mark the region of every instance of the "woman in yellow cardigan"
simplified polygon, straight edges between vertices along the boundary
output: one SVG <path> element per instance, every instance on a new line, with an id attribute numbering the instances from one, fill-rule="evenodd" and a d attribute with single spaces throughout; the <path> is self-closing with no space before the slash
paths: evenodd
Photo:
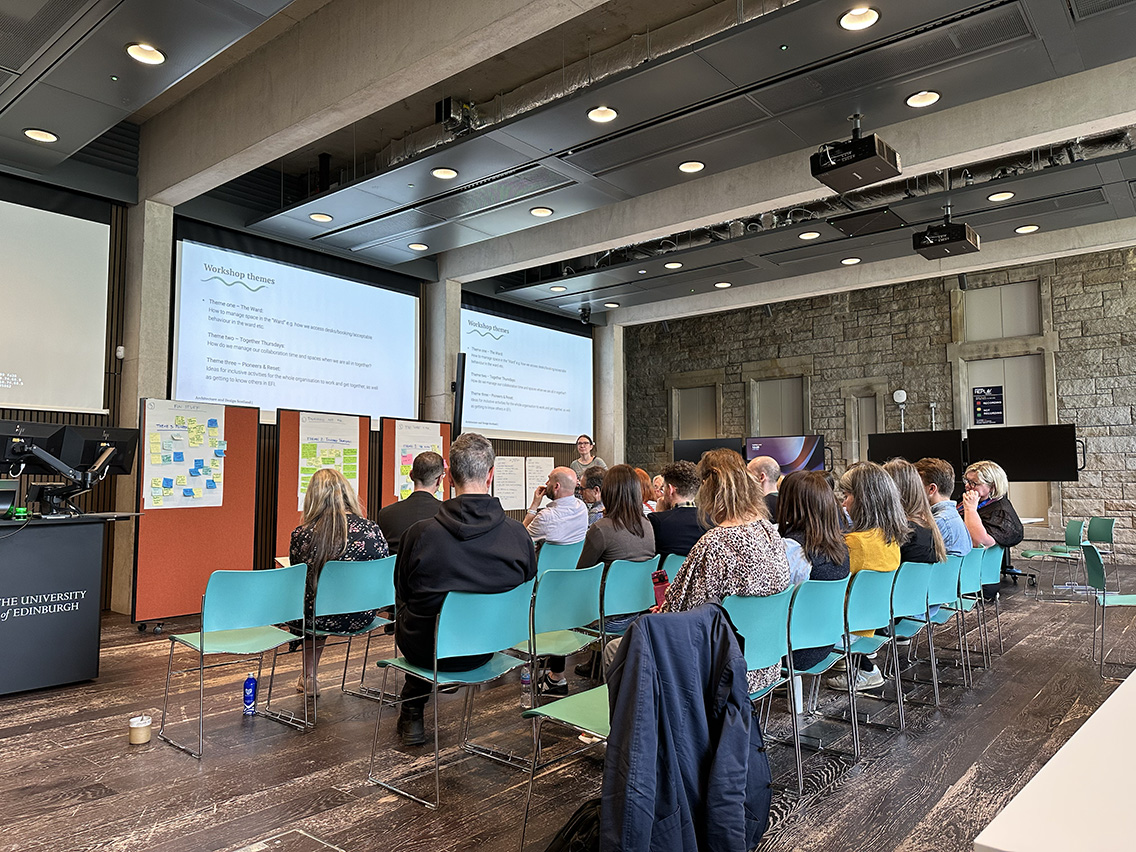
<path id="1" fill-rule="evenodd" d="M 907 540 L 909 529 L 899 492 L 893 479 L 880 465 L 870 462 L 861 462 L 850 467 L 840 479 L 839 488 L 844 494 L 843 505 L 851 520 L 851 530 L 844 536 L 849 552 L 850 574 L 865 570 L 892 572 L 900 566 L 900 545 Z M 884 685 L 883 675 L 869 657 L 860 657 L 855 684 L 856 690 L 874 689 Z M 836 689 L 846 689 L 847 672 L 828 679 L 828 685 Z"/>

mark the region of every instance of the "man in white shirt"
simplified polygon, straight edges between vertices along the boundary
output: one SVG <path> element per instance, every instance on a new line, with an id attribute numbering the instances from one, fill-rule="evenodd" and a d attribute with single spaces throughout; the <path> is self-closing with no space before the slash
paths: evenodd
<path id="1" fill-rule="evenodd" d="M 537 488 L 523 522 L 533 540 L 555 544 L 573 544 L 584 540 L 588 525 L 588 510 L 584 503 L 575 496 L 577 477 L 574 471 L 567 467 L 557 467 L 550 473 L 546 484 Z M 540 508 L 541 501 L 547 495 L 552 502 L 544 509 Z"/>

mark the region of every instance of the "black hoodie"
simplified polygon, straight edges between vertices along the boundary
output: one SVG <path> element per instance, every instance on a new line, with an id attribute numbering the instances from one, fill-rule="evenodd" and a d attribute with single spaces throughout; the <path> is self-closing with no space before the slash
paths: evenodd
<path id="1" fill-rule="evenodd" d="M 533 578 L 536 572 L 536 559 L 533 541 L 522 524 L 506 516 L 497 498 L 486 494 L 466 494 L 444 501 L 436 516 L 413 524 L 402 536 L 395 568 L 396 604 L 396 639 L 400 651 L 414 665 L 432 667 L 436 619 L 448 591 L 492 593 L 507 591 Z M 471 661 L 470 669 L 482 663 Z"/>

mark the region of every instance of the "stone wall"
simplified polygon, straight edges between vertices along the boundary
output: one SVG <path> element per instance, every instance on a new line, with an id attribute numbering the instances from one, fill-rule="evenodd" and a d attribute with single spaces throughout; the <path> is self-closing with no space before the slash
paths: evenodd
<path id="1" fill-rule="evenodd" d="M 810 376 L 812 427 L 833 450 L 836 468 L 842 469 L 856 453 L 855 435 L 848 435 L 850 397 L 861 387 L 875 388 L 884 402 L 881 431 L 899 431 L 899 411 L 889 394 L 901 386 L 908 391 L 907 430 L 931 429 L 929 402 L 936 402 L 936 427 L 954 429 L 959 404 L 952 391 L 952 304 L 959 301 L 955 276 L 949 276 L 671 321 L 625 329 L 627 460 L 652 472 L 669 459 L 668 373 L 722 370 L 722 436 L 744 436 L 748 430 L 746 380 L 755 376 L 777 375 L 778 364 L 792 365 L 784 372 Z M 1025 544 L 1061 540 L 1064 518 L 1100 515 L 1118 518 L 1115 535 L 1121 555 L 1131 561 L 1136 553 L 1136 248 L 1062 258 L 1050 262 L 969 275 L 970 288 L 996 286 L 1016 281 L 1039 280 L 1043 301 L 1044 329 L 1054 354 L 1057 422 L 1076 424 L 1088 447 L 1087 465 L 1078 482 L 1058 485 L 1059 511 L 1051 512 L 1052 528 L 1033 528 L 1038 536 Z"/>

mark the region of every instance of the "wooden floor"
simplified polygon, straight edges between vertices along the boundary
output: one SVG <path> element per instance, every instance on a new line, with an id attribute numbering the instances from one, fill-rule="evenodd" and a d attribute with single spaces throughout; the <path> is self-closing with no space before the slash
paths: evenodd
<path id="1" fill-rule="evenodd" d="M 241 688 L 248 667 L 212 669 L 207 678 L 205 756 L 200 763 L 157 740 L 139 747 L 127 744 L 127 719 L 144 711 L 154 717 L 157 728 L 169 641 L 163 636 L 140 633 L 121 616 L 105 618 L 101 673 L 96 682 L 0 698 L 0 811 L 5 817 L 0 850 L 158 850 L 162 852 L 370 850 L 510 850 L 518 847 L 527 775 L 453 750 L 461 704 L 458 696 L 442 696 L 443 773 L 442 808 L 434 813 L 365 782 L 377 708 L 374 702 L 340 694 L 330 683 L 343 652 L 331 648 L 325 655 L 319 727 L 303 735 L 265 718 L 241 716 Z M 976 689 L 946 689 L 942 710 L 911 707 L 908 734 L 866 732 L 864 761 L 849 772 L 846 759 L 819 755 L 810 760 L 807 795 L 799 801 L 777 794 L 771 826 L 761 850 L 962 850 L 1108 695 L 1115 684 L 1100 681 L 1089 659 L 1090 605 L 1036 602 L 1023 587 L 1006 587 L 1003 596 L 1004 655 L 978 677 Z M 527 848 L 539 850 L 580 803 L 599 794 L 602 750 L 558 765 L 539 775 Z M 517 718 L 518 686 L 515 676 L 479 696 L 476 721 L 489 738 L 507 747 L 526 749 L 529 735 Z M 379 740 L 379 764 L 392 774 L 420 773 L 417 790 L 428 789 L 429 748 L 405 750 L 397 745 L 392 716 L 385 713 Z M 196 681 L 183 676 L 170 702 L 175 734 L 188 739 L 197 733 L 186 721 L 196 710 Z M 1136 629 L 1123 614 L 1113 621 L 1122 659 L 1136 658 Z M 299 655 L 292 655 L 279 676 L 281 704 L 299 705 L 293 690 Z M 792 784 L 791 751 L 772 747 L 776 777 Z M 830 691 L 822 701 L 840 703 Z"/>

